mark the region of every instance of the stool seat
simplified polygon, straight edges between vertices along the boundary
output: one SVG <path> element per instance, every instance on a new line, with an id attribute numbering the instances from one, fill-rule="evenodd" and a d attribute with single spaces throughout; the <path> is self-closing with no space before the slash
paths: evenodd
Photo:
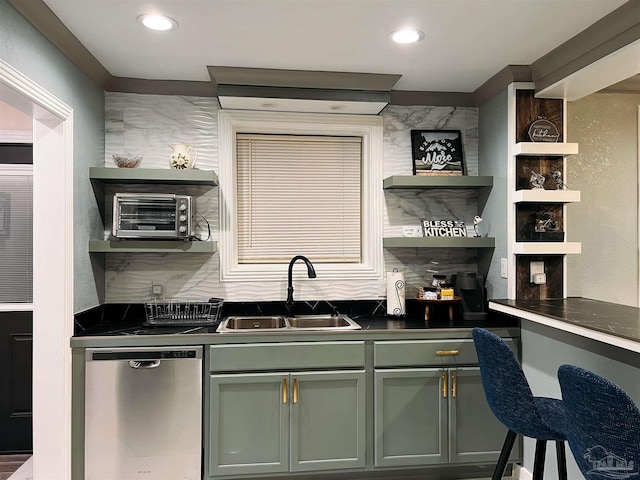
<path id="1" fill-rule="evenodd" d="M 475 327 L 472 332 L 479 363 L 483 387 L 488 403 L 496 418 L 509 429 L 491 480 L 498 480 L 502 478 L 517 434 L 536 439 L 533 480 L 542 480 L 543 476 L 547 441 L 555 441 L 557 458 L 559 480 L 567 480 L 565 446 L 564 448 L 566 422 L 563 402 L 559 399 L 544 397 L 535 397 L 532 392 L 519 362 L 511 348 L 498 336 L 485 329 Z"/>
<path id="2" fill-rule="evenodd" d="M 640 479 L 640 410 L 634 402 L 619 386 L 599 375 L 583 368 L 571 365 L 560 365 L 558 375 L 566 416 L 566 432 L 569 445 L 578 466 L 585 478 L 594 479 L 606 478 L 631 479 Z"/>

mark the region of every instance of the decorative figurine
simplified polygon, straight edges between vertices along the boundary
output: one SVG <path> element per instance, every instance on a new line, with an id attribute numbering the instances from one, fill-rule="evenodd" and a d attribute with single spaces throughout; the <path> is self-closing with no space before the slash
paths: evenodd
<path id="1" fill-rule="evenodd" d="M 553 212 L 544 210 L 539 210 L 536 214 L 535 226 L 534 228 L 535 232 L 541 233 L 553 231 L 558 231 L 559 227 L 558 223 Z"/>
<path id="2" fill-rule="evenodd" d="M 532 189 L 544 189 L 543 185 L 546 179 L 545 179 L 544 175 L 542 175 L 538 173 L 531 170 L 531 176 L 530 181 L 533 185 Z"/>
<path id="3" fill-rule="evenodd" d="M 568 188 L 566 184 L 562 179 L 562 172 L 560 171 L 552 171 L 552 176 L 556 182 L 558 191 L 559 190 L 564 190 Z"/>
<path id="4" fill-rule="evenodd" d="M 478 231 L 478 225 L 484 220 L 478 215 L 476 215 L 473 222 L 474 226 L 475 237 L 479 237 L 481 236 Z"/>

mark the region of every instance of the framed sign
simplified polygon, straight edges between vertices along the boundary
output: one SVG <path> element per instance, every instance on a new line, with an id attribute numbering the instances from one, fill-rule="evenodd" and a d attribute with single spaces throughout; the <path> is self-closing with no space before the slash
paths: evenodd
<path id="1" fill-rule="evenodd" d="M 464 175 L 466 172 L 464 163 L 461 130 L 412 130 L 411 135 L 413 166 L 413 175 Z"/>
<path id="2" fill-rule="evenodd" d="M 423 220 L 421 221 L 424 237 L 468 237 L 465 222 L 460 220 Z"/>

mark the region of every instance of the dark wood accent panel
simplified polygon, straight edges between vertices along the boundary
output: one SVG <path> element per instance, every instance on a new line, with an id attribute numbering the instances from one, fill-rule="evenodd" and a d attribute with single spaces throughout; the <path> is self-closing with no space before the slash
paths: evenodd
<path id="1" fill-rule="evenodd" d="M 516 190 L 531 189 L 532 185 L 530 182 L 532 171 L 544 175 L 545 177 L 544 190 L 557 190 L 557 185 L 552 176 L 552 171 L 558 171 L 563 172 L 563 157 L 542 157 L 518 156 L 516 163 Z"/>
<path id="2" fill-rule="evenodd" d="M 4 366 L 0 370 L 0 452 L 6 453 L 27 452 L 32 451 L 32 312 L 0 312 L 0 365 Z"/>
<path id="3" fill-rule="evenodd" d="M 534 255 L 516 255 L 516 300 L 542 300 L 556 298 L 563 298 L 563 255 L 546 255 L 542 256 Z M 544 261 L 545 265 L 545 271 L 547 278 L 546 284 L 542 285 L 538 285 L 530 283 L 530 261 Z"/>
<path id="4" fill-rule="evenodd" d="M 546 242 L 551 241 L 561 242 L 565 239 L 554 231 L 550 235 L 538 234 L 535 231 L 535 223 L 537 218 L 543 213 L 549 212 L 556 223 L 558 227 L 558 233 L 564 232 L 563 215 L 563 209 L 561 204 L 520 203 L 516 207 L 516 241 L 521 242 L 544 241 Z"/>
<path id="5" fill-rule="evenodd" d="M 560 135 L 559 142 L 563 142 L 563 133 L 562 129 L 563 123 L 563 100 L 538 98 L 534 98 L 534 90 L 516 90 L 516 142 L 530 142 L 528 135 L 528 131 L 529 125 L 540 117 L 542 117 L 553 123 L 558 129 Z"/>

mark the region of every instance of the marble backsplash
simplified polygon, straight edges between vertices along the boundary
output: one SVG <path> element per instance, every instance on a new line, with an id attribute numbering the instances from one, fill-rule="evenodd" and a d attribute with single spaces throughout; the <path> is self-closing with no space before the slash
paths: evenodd
<path id="1" fill-rule="evenodd" d="M 141 168 L 169 168 L 170 143 L 186 143 L 198 149 L 197 169 L 218 171 L 217 146 L 217 118 L 219 106 L 216 98 L 146 95 L 107 92 L 105 99 L 105 166 L 113 167 L 112 154 L 126 152 L 144 155 Z M 282 281 L 273 282 L 220 282 L 219 251 L 212 255 L 200 254 L 107 254 L 105 262 L 106 303 L 140 302 L 150 298 L 152 284 L 162 284 L 166 297 L 199 298 L 221 297 L 228 301 L 276 301 L 286 298 L 286 265 L 283 265 Z M 467 175 L 478 175 L 478 110 L 472 107 L 389 106 L 382 111 L 384 126 L 384 176 L 412 174 L 410 130 L 415 129 L 453 129 L 462 131 Z M 466 191 L 450 190 L 384 190 L 384 237 L 400 236 L 403 225 L 418 225 L 421 219 L 463 219 L 470 225 L 477 212 L 475 198 Z M 384 249 L 385 272 L 397 269 L 405 274 L 407 299 L 414 297 L 419 286 L 429 284 L 434 273 L 451 275 L 459 271 L 476 271 L 476 251 L 472 249 L 394 249 Z M 384 279 L 359 281 L 328 281 L 295 278 L 295 300 L 348 300 L 381 299 L 386 296 Z M 197 209 L 210 223 L 212 240 L 218 241 L 218 188 L 199 188 L 193 193 L 197 198 Z M 207 237 L 206 224 L 200 219 L 200 238 Z M 148 186 L 139 185 L 140 191 L 148 191 Z M 105 239 L 110 228 L 108 224 L 105 228 Z M 169 186 L 163 191 L 173 191 Z"/>

